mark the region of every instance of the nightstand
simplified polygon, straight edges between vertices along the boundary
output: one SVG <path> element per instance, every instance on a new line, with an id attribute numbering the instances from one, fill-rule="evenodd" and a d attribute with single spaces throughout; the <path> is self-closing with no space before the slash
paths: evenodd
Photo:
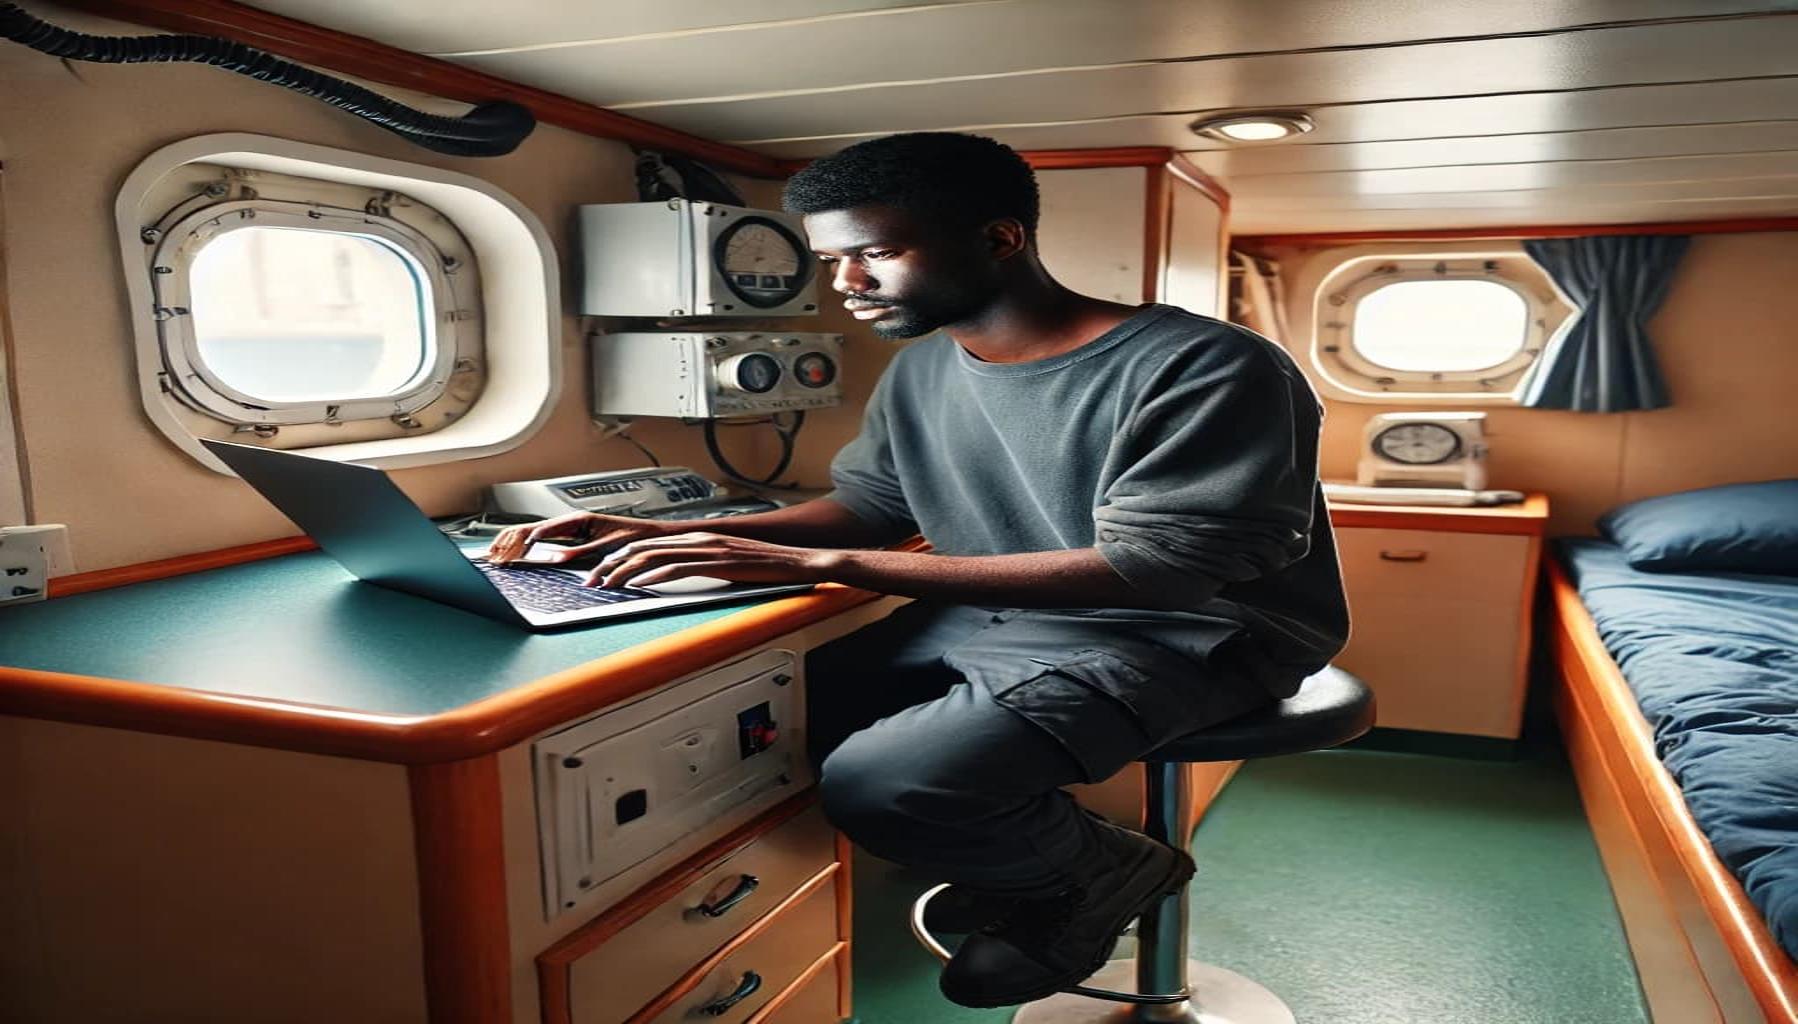
<path id="1" fill-rule="evenodd" d="M 1549 508 L 1546 495 L 1533 494 L 1517 505 L 1468 508 L 1334 504 L 1330 510 L 1350 606 L 1351 632 L 1347 647 L 1333 662 L 1364 680 L 1377 694 L 1379 728 L 1515 740 L 1520 734 L 1530 649 L 1532 606 Z"/>

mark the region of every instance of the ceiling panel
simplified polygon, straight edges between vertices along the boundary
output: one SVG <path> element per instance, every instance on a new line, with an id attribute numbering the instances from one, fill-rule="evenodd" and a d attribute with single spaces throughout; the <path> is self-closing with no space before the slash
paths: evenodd
<path id="1" fill-rule="evenodd" d="M 1726 186 L 1745 180 L 1798 175 L 1798 149 L 1782 152 L 1688 156 L 1579 162 L 1550 162 L 1470 165 L 1235 177 L 1229 179 L 1233 197 L 1249 201 L 1276 199 L 1322 199 L 1474 191 L 1497 192 L 1579 186 L 1709 183 Z"/>
<path id="2" fill-rule="evenodd" d="M 1624 128 L 1582 132 L 1534 133 L 1480 137 L 1342 144 L 1266 146 L 1231 152 L 1190 153 L 1189 158 L 1210 174 L 1239 181 L 1255 176 L 1460 165 L 1575 162 L 1783 150 L 1798 151 L 1798 117 L 1791 120 L 1673 127 Z"/>
<path id="3" fill-rule="evenodd" d="M 722 31 L 493 50 L 455 55 L 461 63 L 606 105 L 687 100 L 781 90 L 818 89 L 1138 62 L 1215 59 L 1218 55 L 1321 47 L 1382 45 L 1422 39 L 1550 30 L 1620 19 L 1721 15 L 1733 11 L 1765 10 L 1765 3 L 1694 0 L 1607 0 L 1510 2 L 1503 5 L 1417 0 L 1319 2 L 1236 0 L 1197 4 L 1187 0 L 1135 0 L 1105 3 L 1092 0 L 1008 0 L 941 7 L 894 8 L 863 17 L 769 22 Z"/>
<path id="4" fill-rule="evenodd" d="M 1021 149 L 1072 148 L 1161 145 L 1183 150 L 1209 170 L 1204 151 L 1243 155 L 1304 150 L 1336 143 L 1423 138 L 1452 138 L 1591 131 L 1618 127 L 1782 119 L 1798 116 L 1798 69 L 1788 78 L 1629 87 L 1582 91 L 1379 102 L 1353 106 L 1308 106 L 1318 127 L 1294 142 L 1228 150 L 1187 130 L 1194 113 L 1019 126 L 962 121 L 946 126 L 981 132 Z M 844 137 L 782 141 L 737 139 L 733 141 L 779 157 L 816 156 L 880 133 Z"/>
<path id="5" fill-rule="evenodd" d="M 758 0 L 748 3 L 725 3 L 714 0 L 537 0 L 500 4 L 487 0 L 313 0 L 256 0 L 250 6 L 425 54 L 579 40 L 614 39 L 674 32 L 726 30 L 742 24 L 818 18 L 906 7 L 950 7 L 969 2 L 1015 2 L 1011 0 Z"/>
<path id="6" fill-rule="evenodd" d="M 1334 101 L 1388 99 L 1780 74 L 1798 72 L 1798 17 L 1770 17 L 1747 22 L 1716 22 L 1353 51 L 1028 74 L 908 86 L 765 97 L 728 102 L 624 107 L 631 113 L 710 138 L 744 138 L 749 126 L 762 138 L 847 132 L 886 132 L 934 128 L 945 121 L 1024 122 L 1240 106 L 1306 106 Z"/>

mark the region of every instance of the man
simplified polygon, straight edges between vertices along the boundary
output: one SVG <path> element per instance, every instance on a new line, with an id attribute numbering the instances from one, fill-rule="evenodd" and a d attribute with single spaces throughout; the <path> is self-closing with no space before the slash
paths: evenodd
<path id="1" fill-rule="evenodd" d="M 607 587 L 702 575 L 747 581 L 833 581 L 919 599 L 879 623 L 814 652 L 807 662 L 809 742 L 827 815 L 864 849 L 955 883 L 931 905 L 933 927 L 970 932 L 940 978 L 946 996 L 968 1006 L 1001 1006 L 1040 998 L 1083 980 L 1102 965 L 1123 925 L 1193 873 L 1189 855 L 1080 811 L 1059 786 L 1100 780 L 1168 740 L 1284 698 L 1342 647 L 1348 619 L 1316 467 L 1320 407 L 1304 377 L 1282 350 L 1249 331 L 1163 305 L 1131 307 L 1075 294 L 1052 279 L 1036 252 L 1038 193 L 1030 168 L 1013 151 L 987 138 L 922 132 L 871 140 L 817 161 L 793 177 L 784 193 L 849 310 L 888 340 L 936 335 L 900 351 L 874 389 L 860 435 L 835 457 L 829 497 L 680 534 L 681 525 L 576 515 L 501 536 L 494 557 L 511 558 L 539 537 L 587 538 L 570 555 L 610 550 L 592 576 Z M 935 548 L 929 554 L 878 550 L 919 531 Z"/>

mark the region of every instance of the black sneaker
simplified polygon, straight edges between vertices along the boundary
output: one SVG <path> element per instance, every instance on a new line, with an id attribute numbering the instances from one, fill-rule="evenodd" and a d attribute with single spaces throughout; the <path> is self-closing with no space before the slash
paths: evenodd
<path id="1" fill-rule="evenodd" d="M 923 922 L 928 931 L 938 934 L 968 934 L 996 922 L 1018 902 L 1016 894 L 998 893 L 952 884 L 931 898 L 925 909 Z"/>
<path id="2" fill-rule="evenodd" d="M 1046 896 L 1020 899 L 1002 919 L 968 936 L 943 971 L 938 982 L 944 995 L 957 1004 L 979 1008 L 1015 1005 L 1043 998 L 1086 980 L 1105 965 L 1125 925 L 1189 879 L 1195 871 L 1192 859 L 1185 853 L 1135 832 L 1113 827 L 1104 830 L 1110 867 L 1087 881 Z"/>

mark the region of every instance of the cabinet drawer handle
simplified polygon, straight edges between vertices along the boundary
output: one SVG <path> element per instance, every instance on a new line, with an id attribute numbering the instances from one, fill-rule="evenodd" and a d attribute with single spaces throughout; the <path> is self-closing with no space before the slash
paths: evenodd
<path id="1" fill-rule="evenodd" d="M 1428 552 L 1424 550 L 1414 549 L 1393 551 L 1381 550 L 1378 555 L 1382 560 L 1398 562 L 1421 562 L 1427 560 Z"/>
<path id="2" fill-rule="evenodd" d="M 714 904 L 701 903 L 697 908 L 698 912 L 709 918 L 717 918 L 722 916 L 749 896 L 759 885 L 759 879 L 752 875 L 742 874 L 738 883 L 731 892 Z"/>
<path id="3" fill-rule="evenodd" d="M 754 971 L 746 971 L 736 990 L 730 994 L 701 1007 L 701 1013 L 713 1017 L 722 1016 L 738 1003 L 756 992 L 762 986 L 762 977 Z"/>

